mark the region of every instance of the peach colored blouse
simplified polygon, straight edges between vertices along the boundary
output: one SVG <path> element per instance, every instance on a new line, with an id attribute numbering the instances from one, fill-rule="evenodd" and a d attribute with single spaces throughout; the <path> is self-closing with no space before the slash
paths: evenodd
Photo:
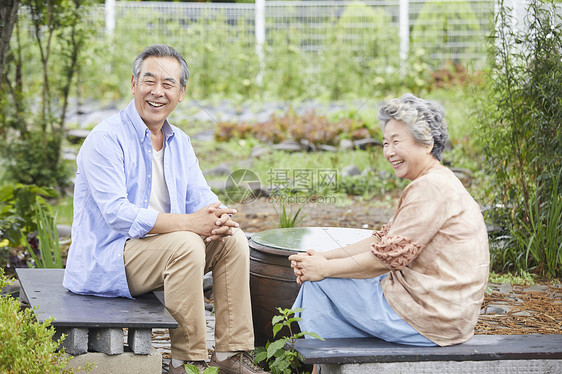
<path id="1" fill-rule="evenodd" d="M 431 169 L 414 180 L 403 190 L 395 213 L 389 223 L 373 234 L 375 239 L 371 249 L 373 254 L 391 270 L 382 283 L 383 291 L 387 301 L 397 314 L 423 335 L 440 346 L 450 345 L 464 342 L 472 338 L 483 299 L 489 271 L 489 255 L 487 231 L 479 206 L 452 172 L 444 167 Z"/>

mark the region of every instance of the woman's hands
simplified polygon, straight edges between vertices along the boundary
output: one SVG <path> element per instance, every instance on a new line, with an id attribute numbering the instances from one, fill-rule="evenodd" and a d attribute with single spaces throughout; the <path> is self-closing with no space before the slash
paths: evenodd
<path id="1" fill-rule="evenodd" d="M 291 265 L 297 278 L 297 283 L 301 284 L 305 281 L 319 281 L 327 277 L 329 273 L 329 260 L 321 254 L 313 249 L 309 249 L 305 253 L 301 253 L 289 256 L 289 260 L 291 261 Z"/>
<path id="2" fill-rule="evenodd" d="M 364 240 L 340 249 L 324 252 L 318 252 L 314 250 L 309 250 L 305 253 L 301 253 L 289 256 L 293 270 L 297 278 L 297 283 L 301 284 L 305 281 L 319 281 L 325 278 L 333 277 L 336 278 L 354 278 L 361 279 L 374 277 L 385 273 L 390 270 L 373 255 L 370 250 L 371 237 Z"/>

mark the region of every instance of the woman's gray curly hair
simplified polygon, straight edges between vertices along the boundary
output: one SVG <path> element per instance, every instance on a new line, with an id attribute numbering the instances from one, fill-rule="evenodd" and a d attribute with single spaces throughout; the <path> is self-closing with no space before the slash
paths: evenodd
<path id="1" fill-rule="evenodd" d="M 422 99 L 408 93 L 399 98 L 392 99 L 380 108 L 377 117 L 379 119 L 381 128 L 384 130 L 388 121 L 392 119 L 403 122 L 416 141 L 425 145 L 434 145 L 431 153 L 437 160 L 441 161 L 443 150 L 448 139 L 448 131 L 442 107 L 438 104 L 434 102 Z"/>

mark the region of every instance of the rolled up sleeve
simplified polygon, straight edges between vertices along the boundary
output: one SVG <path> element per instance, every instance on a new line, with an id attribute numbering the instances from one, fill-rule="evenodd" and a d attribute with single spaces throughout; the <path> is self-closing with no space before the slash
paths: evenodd
<path id="1" fill-rule="evenodd" d="M 154 227 L 157 217 L 159 213 L 155 211 L 148 209 L 139 209 L 138 214 L 131 226 L 128 233 L 131 238 L 139 238 L 144 236 Z"/>
<path id="2" fill-rule="evenodd" d="M 430 186 L 421 190 L 410 185 L 405 189 L 396 212 L 390 224 L 386 225 L 380 230 L 373 233 L 374 241 L 371 245 L 371 251 L 384 265 L 393 270 L 400 270 L 412 262 L 433 238 L 442 226 L 446 218 L 446 204 L 440 195 L 438 187 Z"/>
<path id="3" fill-rule="evenodd" d="M 371 244 L 373 254 L 387 267 L 392 270 L 399 270 L 403 268 L 416 258 L 423 249 L 424 246 L 406 238 L 398 236 L 383 236 L 380 241 Z"/>

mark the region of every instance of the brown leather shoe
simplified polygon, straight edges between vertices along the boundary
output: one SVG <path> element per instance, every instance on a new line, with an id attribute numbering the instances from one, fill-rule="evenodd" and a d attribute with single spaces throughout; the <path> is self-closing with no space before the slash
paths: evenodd
<path id="1" fill-rule="evenodd" d="M 209 365 L 219 367 L 219 374 L 262 374 L 267 372 L 262 369 L 254 363 L 253 357 L 247 352 L 239 352 L 225 360 L 221 361 L 218 360 L 215 353 L 213 353 Z"/>
<path id="2" fill-rule="evenodd" d="M 196 366 L 199 371 L 202 374 L 208 366 L 206 362 L 204 361 L 188 361 L 184 364 Z M 184 365 L 180 365 L 179 367 L 173 367 L 171 362 L 170 361 L 168 374 L 186 374 L 186 371 Z"/>

